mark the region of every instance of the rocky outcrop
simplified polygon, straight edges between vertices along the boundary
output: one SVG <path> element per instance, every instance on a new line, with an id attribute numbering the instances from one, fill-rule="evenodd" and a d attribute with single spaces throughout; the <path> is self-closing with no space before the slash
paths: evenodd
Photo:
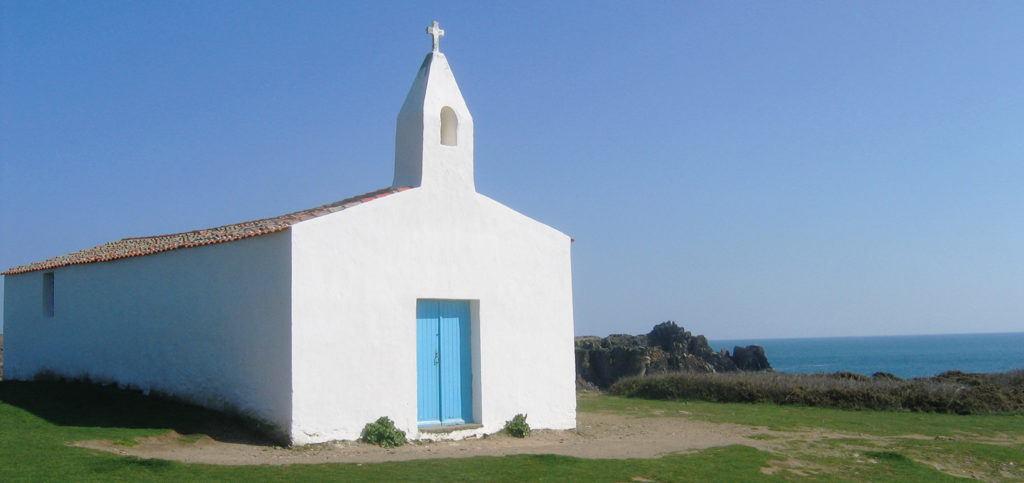
<path id="1" fill-rule="evenodd" d="M 761 346 L 755 345 L 745 347 L 735 346 L 732 354 L 732 358 L 739 370 L 748 371 L 762 371 L 771 369 L 764 350 Z"/>
<path id="2" fill-rule="evenodd" d="M 575 342 L 577 382 L 579 387 L 595 386 L 608 389 L 616 380 L 624 377 L 656 375 L 679 371 L 706 373 L 745 370 L 758 371 L 772 369 L 761 346 L 735 347 L 731 356 L 725 348 L 720 352 L 714 352 L 703 335 L 693 335 L 671 320 L 657 325 L 647 335 L 636 335 L 614 334 L 604 338 L 589 336 L 577 337 Z"/>
<path id="3" fill-rule="evenodd" d="M 576 337 L 576 362 L 577 376 L 582 379 L 601 388 L 606 388 L 620 377 L 645 375 L 647 368 L 651 361 L 644 336 L 632 336 L 621 334 L 614 334 L 605 338 L 591 337 Z"/>

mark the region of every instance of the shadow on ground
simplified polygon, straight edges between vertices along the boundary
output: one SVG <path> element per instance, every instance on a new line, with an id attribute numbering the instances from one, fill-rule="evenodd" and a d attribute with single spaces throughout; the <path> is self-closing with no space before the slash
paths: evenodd
<path id="1" fill-rule="evenodd" d="M 56 425 L 68 426 L 138 428 L 174 430 L 181 434 L 205 434 L 218 441 L 272 446 L 276 444 L 270 432 L 260 427 L 258 423 L 244 416 L 215 411 L 161 397 L 147 396 L 138 391 L 120 389 L 115 386 L 73 381 L 0 381 L 0 402 L 21 408 Z"/>

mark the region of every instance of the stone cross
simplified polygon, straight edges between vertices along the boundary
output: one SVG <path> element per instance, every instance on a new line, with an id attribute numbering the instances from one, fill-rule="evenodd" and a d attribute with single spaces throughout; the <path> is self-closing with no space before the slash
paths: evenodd
<path id="1" fill-rule="evenodd" d="M 428 34 L 432 35 L 433 41 L 433 52 L 439 52 L 439 39 L 445 34 L 444 30 L 439 28 L 438 21 L 433 21 L 432 25 L 425 30 Z"/>

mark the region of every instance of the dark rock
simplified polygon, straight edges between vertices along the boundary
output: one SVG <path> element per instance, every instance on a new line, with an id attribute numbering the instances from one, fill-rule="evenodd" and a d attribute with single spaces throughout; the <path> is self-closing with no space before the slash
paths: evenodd
<path id="1" fill-rule="evenodd" d="M 614 379 L 632 376 L 643 376 L 649 359 L 647 347 L 638 346 L 618 346 L 611 349 L 610 362 L 610 370 Z"/>
<path id="2" fill-rule="evenodd" d="M 577 337 L 576 342 L 576 363 L 577 375 L 586 381 L 603 388 L 610 386 L 616 380 L 623 377 L 644 375 L 649 358 L 645 338 L 638 340 L 638 337 L 621 334 L 614 334 L 603 339 L 595 337 Z"/>
<path id="3" fill-rule="evenodd" d="M 712 373 L 716 372 L 714 366 L 710 363 L 692 354 L 683 354 L 678 361 L 678 366 L 676 370 L 680 371 L 698 373 Z"/>
<path id="4" fill-rule="evenodd" d="M 656 346 L 649 348 L 649 361 L 644 375 L 652 375 L 665 374 L 671 370 L 669 363 L 670 355 L 659 347 Z"/>
<path id="5" fill-rule="evenodd" d="M 645 335 L 614 334 L 604 338 L 585 336 L 576 338 L 576 357 L 577 387 L 584 387 L 589 384 L 605 389 L 622 377 L 640 377 L 681 371 L 706 373 L 745 370 L 772 370 L 763 350 L 760 346 L 737 347 L 732 357 L 725 348 L 716 354 L 703 335 L 693 335 L 671 320 L 654 326 L 651 332 Z M 736 357 L 741 354 L 742 362 Z"/>
<path id="6" fill-rule="evenodd" d="M 745 347 L 735 346 L 732 355 L 732 360 L 739 369 L 745 371 L 757 371 L 770 370 L 771 367 L 768 361 L 763 347 L 756 345 L 750 345 Z"/>
<path id="7" fill-rule="evenodd" d="M 646 339 L 639 336 L 635 336 L 624 334 L 612 334 L 602 340 L 602 347 L 611 349 L 625 347 L 629 348 L 646 347 Z"/>
<path id="8" fill-rule="evenodd" d="M 729 355 L 728 351 L 724 347 L 720 353 L 711 353 L 705 356 L 705 357 L 712 365 L 715 369 L 715 372 L 735 372 L 741 370 L 735 362 L 733 357 Z"/>
<path id="9" fill-rule="evenodd" d="M 659 347 L 666 352 L 672 353 L 676 344 L 685 344 L 689 333 L 672 321 L 668 321 L 656 325 L 647 336 L 647 340 L 650 345 Z"/>

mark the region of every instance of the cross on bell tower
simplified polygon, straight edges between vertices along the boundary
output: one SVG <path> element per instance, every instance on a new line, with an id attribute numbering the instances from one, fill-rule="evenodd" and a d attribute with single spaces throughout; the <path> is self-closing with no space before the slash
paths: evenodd
<path id="1" fill-rule="evenodd" d="M 437 20 L 433 21 L 431 26 L 427 27 L 426 32 L 432 36 L 433 40 L 433 52 L 439 52 L 439 38 L 445 35 L 445 31 L 439 28 L 439 24 Z"/>
<path id="2" fill-rule="evenodd" d="M 435 21 L 425 30 L 433 39 L 433 50 L 426 54 L 398 115 L 396 130 L 395 168 L 394 187 L 423 187 L 429 190 L 438 190 L 463 193 L 476 191 L 473 170 L 473 120 L 445 55 L 439 51 L 439 39 L 445 33 Z"/>

